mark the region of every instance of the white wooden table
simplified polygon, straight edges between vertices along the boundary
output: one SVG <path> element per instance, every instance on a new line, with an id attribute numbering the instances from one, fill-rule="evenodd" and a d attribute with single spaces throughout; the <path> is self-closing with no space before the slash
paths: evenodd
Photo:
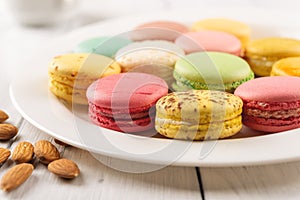
<path id="1" fill-rule="evenodd" d="M 0 199 L 101 199 L 105 200 L 116 199 L 196 199 L 300 199 L 300 162 L 286 163 L 265 166 L 210 168 L 176 167 L 170 166 L 160 170 L 149 173 L 133 174 L 117 171 L 104 165 L 92 156 L 89 152 L 72 147 L 66 147 L 56 144 L 62 156 L 74 160 L 78 165 L 82 174 L 76 179 L 68 181 L 61 179 L 50 173 L 44 165 L 38 164 L 29 180 L 17 189 L 8 193 L 0 191 Z M 46 139 L 53 141 L 52 137 L 34 127 L 21 117 L 12 104 L 8 95 L 8 85 L 15 71 L 26 66 L 22 66 L 23 62 L 30 53 L 38 48 L 41 43 L 85 23 L 89 23 L 99 19 L 129 13 L 138 9 L 142 12 L 145 11 L 170 9 L 194 3 L 199 5 L 207 3 L 203 1 L 177 1 L 157 0 L 126 7 L 102 2 L 107 7 L 97 7 L 106 12 L 100 12 L 94 5 L 100 2 L 89 0 L 90 4 L 81 5 L 83 11 L 89 10 L 93 17 L 87 18 L 75 23 L 70 23 L 63 27 L 36 29 L 21 27 L 12 22 L 8 15 L 2 1 L 0 5 L 0 93 L 0 108 L 6 111 L 10 116 L 9 122 L 20 128 L 17 139 L 9 142 L 0 142 L 0 147 L 6 147 L 12 150 L 18 141 L 29 141 L 33 143 L 41 139 Z M 242 1 L 232 0 L 226 3 L 250 6 L 272 5 L 274 8 L 274 1 Z M 9 161 L 0 167 L 0 178 L 14 163 Z M 132 3 L 132 0 L 126 0 L 121 4 Z M 218 1 L 210 1 L 211 5 Z M 291 4 L 289 9 L 295 9 Z"/>

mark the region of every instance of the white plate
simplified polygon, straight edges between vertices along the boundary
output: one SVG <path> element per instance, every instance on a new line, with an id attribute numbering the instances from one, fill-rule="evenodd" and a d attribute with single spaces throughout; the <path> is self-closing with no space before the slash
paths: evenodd
<path id="1" fill-rule="evenodd" d="M 58 139 L 77 147 L 90 150 L 91 152 L 123 159 L 156 164 L 190 166 L 229 166 L 263 164 L 295 160 L 300 158 L 300 129 L 279 133 L 247 138 L 231 139 L 216 141 L 194 142 L 155 138 L 125 134 L 101 128 L 90 123 L 86 116 L 86 107 L 74 108 L 75 114 L 66 106 L 55 98 L 47 89 L 47 66 L 52 57 L 70 51 L 79 42 L 88 38 L 101 35 L 114 35 L 129 31 L 135 26 L 143 22 L 157 19 L 163 19 L 179 21 L 189 25 L 199 19 L 210 17 L 225 17 L 243 21 L 251 26 L 254 38 L 269 36 L 278 36 L 299 37 L 300 28 L 295 26 L 300 16 L 294 15 L 290 13 L 286 14 L 280 11 L 280 16 L 277 11 L 257 10 L 246 8 L 210 8 L 204 8 L 156 13 L 145 15 L 133 16 L 105 21 L 75 31 L 45 45 L 45 49 L 39 51 L 30 62 L 20 67 L 20 71 L 10 86 L 10 94 L 14 104 L 25 119 L 40 129 Z M 250 131 L 244 127 L 240 135 L 247 135 Z"/>

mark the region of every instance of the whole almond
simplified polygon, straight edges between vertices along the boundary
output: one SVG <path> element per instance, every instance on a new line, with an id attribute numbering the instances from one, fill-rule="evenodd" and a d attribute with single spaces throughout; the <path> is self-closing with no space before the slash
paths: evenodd
<path id="1" fill-rule="evenodd" d="M 39 160 L 40 162 L 44 164 L 48 164 L 51 162 L 60 158 L 60 156 L 59 152 L 55 146 L 50 142 L 46 140 L 41 140 L 37 142 L 36 142 L 34 146 L 34 152 L 36 156 Z"/>
<path id="2" fill-rule="evenodd" d="M 9 157 L 11 154 L 10 150 L 9 150 L 5 148 L 1 148 L 0 146 L 0 164 L 4 163 Z"/>
<path id="3" fill-rule="evenodd" d="M 11 124 L 0 124 L 0 140 L 8 140 L 14 137 L 18 132 L 18 128 Z"/>
<path id="4" fill-rule="evenodd" d="M 0 110 L 0 123 L 4 122 L 5 121 L 9 118 L 8 114 L 6 113 L 2 110 Z"/>
<path id="5" fill-rule="evenodd" d="M 16 188 L 26 181 L 30 176 L 32 173 L 34 169 L 33 164 L 23 163 L 21 164 L 16 165 L 7 171 L 4 175 L 1 180 L 0 186 L 2 190 L 7 191 L 8 191 L 12 190 Z"/>
<path id="6" fill-rule="evenodd" d="M 24 141 L 25 142 L 19 142 L 17 146 L 14 149 L 13 154 L 12 152 L 12 157 L 11 159 L 17 163 L 23 163 L 30 162 L 32 160 L 34 152 L 34 148 L 32 144 L 28 142 Z"/>
<path id="7" fill-rule="evenodd" d="M 60 177 L 70 179 L 77 177 L 79 175 L 80 171 L 77 165 L 73 161 L 66 159 L 63 158 L 63 159 L 56 160 L 52 162 L 48 165 L 48 170 L 53 173 Z"/>

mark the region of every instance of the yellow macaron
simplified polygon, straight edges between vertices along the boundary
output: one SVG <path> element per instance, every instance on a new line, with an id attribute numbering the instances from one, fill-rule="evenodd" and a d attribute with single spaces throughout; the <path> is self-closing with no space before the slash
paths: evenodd
<path id="1" fill-rule="evenodd" d="M 271 75 L 272 76 L 300 76 L 300 57 L 288 57 L 290 58 L 285 58 L 278 61 L 272 66 Z"/>
<path id="2" fill-rule="evenodd" d="M 208 18 L 210 19 L 206 19 L 195 22 L 192 26 L 192 31 L 209 30 L 213 30 L 226 32 L 236 36 L 241 42 L 243 48 L 244 47 L 245 47 L 249 40 L 250 39 L 251 31 L 250 27 L 246 24 L 242 22 L 230 19 L 220 18 Z"/>
<path id="3" fill-rule="evenodd" d="M 290 57 L 300 56 L 300 40 L 287 38 L 273 37 L 275 38 L 266 38 L 254 40 L 249 43 L 246 48 L 246 53 L 245 57 L 252 69 L 254 73 L 258 76 L 269 76 L 273 65 L 275 62 L 283 58 Z"/>
<path id="4" fill-rule="evenodd" d="M 102 77 L 120 73 L 121 69 L 119 65 L 112 59 L 108 57 L 100 55 L 95 54 L 81 53 L 80 54 L 74 53 L 70 53 L 54 57 L 50 63 L 48 68 L 49 80 L 49 88 L 52 93 L 58 97 L 70 103 L 83 104 L 87 104 L 86 91 L 89 85 L 97 79 Z"/>
<path id="5" fill-rule="evenodd" d="M 160 134 L 170 138 L 193 140 L 215 139 L 229 137 L 239 132 L 242 127 L 241 116 L 243 103 L 240 98 L 232 94 L 220 91 L 202 90 L 191 90 L 186 92 L 175 92 L 161 98 L 156 104 L 156 111 L 155 128 Z"/>

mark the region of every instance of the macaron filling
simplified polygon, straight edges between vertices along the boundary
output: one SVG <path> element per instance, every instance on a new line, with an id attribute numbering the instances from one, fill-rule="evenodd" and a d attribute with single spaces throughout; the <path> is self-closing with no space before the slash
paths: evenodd
<path id="1" fill-rule="evenodd" d="M 269 125 L 276 126 L 282 126 L 296 124 L 294 125 L 300 124 L 300 101 L 290 102 L 274 102 L 272 103 L 268 102 L 248 101 L 250 102 L 245 101 L 244 103 L 243 114 L 243 121 L 245 124 L 250 123 L 256 123 L 269 126 Z"/>
<path id="2" fill-rule="evenodd" d="M 187 89 L 187 88 L 200 90 L 204 89 L 205 90 L 224 90 L 228 92 L 233 92 L 238 86 L 247 81 L 254 79 L 254 74 L 251 70 L 248 76 L 243 79 L 236 81 L 234 81 L 230 83 L 216 84 L 201 82 L 199 82 L 187 79 L 182 76 L 175 71 L 174 71 L 173 75 L 176 81 L 173 88 L 176 91 L 181 90 L 183 91 Z"/>
<path id="3" fill-rule="evenodd" d="M 266 110 L 262 112 L 261 110 L 255 109 L 247 109 L 243 112 L 247 115 L 256 117 L 269 118 L 281 119 L 290 118 L 300 118 L 300 108 L 297 109 L 287 110 L 266 111 Z"/>

